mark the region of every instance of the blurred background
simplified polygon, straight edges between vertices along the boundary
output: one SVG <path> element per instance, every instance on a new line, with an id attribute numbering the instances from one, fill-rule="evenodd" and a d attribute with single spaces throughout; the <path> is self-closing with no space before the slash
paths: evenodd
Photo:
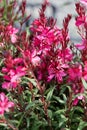
<path id="1" fill-rule="evenodd" d="M 50 16 L 52 16 L 57 19 L 57 24 L 60 29 L 62 27 L 62 23 L 65 16 L 66 18 L 67 14 L 71 14 L 72 16 L 72 20 L 70 22 L 69 27 L 69 31 L 71 38 L 72 42 L 78 43 L 79 41 L 80 43 L 80 37 L 78 33 L 77 34 L 77 30 L 75 26 L 75 16 L 77 15 L 75 9 L 75 4 L 76 0 L 49 0 L 50 4 L 47 9 L 46 11 L 46 15 L 49 17 Z M 29 20 L 26 24 L 26 26 L 30 26 L 28 25 L 35 19 L 33 18 L 38 18 L 39 14 L 40 13 L 38 13 L 41 6 L 41 2 L 42 4 L 44 0 L 27 0 L 27 4 L 26 13 L 27 15 L 31 14 L 31 18 Z"/>

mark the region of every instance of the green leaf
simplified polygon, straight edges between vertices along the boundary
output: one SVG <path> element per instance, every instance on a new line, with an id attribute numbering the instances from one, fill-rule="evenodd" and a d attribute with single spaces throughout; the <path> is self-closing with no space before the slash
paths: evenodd
<path id="1" fill-rule="evenodd" d="M 65 94 L 61 94 L 62 98 L 63 96 L 63 100 L 66 104 L 67 98 Z"/>
<path id="2" fill-rule="evenodd" d="M 36 108 L 38 104 L 39 106 L 40 104 L 41 103 L 37 100 L 36 100 L 32 102 L 28 102 L 30 103 L 26 106 L 25 110 L 27 110 L 31 108 Z"/>
<path id="3" fill-rule="evenodd" d="M 36 87 L 37 83 L 36 83 L 35 79 L 33 79 L 26 77 L 24 77 L 22 78 L 23 82 L 21 83 L 26 83 L 26 85 L 29 81 L 30 82 Z"/>
<path id="4" fill-rule="evenodd" d="M 17 127 L 18 129 L 19 127 L 20 126 L 25 115 L 25 114 L 24 112 L 19 120 Z"/>
<path id="5" fill-rule="evenodd" d="M 63 130 L 71 130 L 68 128 L 63 128 L 65 129 L 60 129 Z"/>
<path id="6" fill-rule="evenodd" d="M 73 113 L 74 112 L 77 111 L 81 113 L 85 113 L 84 112 L 83 108 L 79 106 L 76 106 L 72 108 Z"/>
<path id="7" fill-rule="evenodd" d="M 26 118 L 27 126 L 28 129 L 30 125 L 30 119 L 28 118 Z"/>
<path id="8" fill-rule="evenodd" d="M 66 102 L 59 97 L 54 96 L 53 98 L 57 101 L 62 104 L 66 104 L 64 103 Z"/>
<path id="9" fill-rule="evenodd" d="M 61 114 L 59 121 L 59 127 L 63 127 L 61 126 L 65 124 L 65 122 L 69 119 L 67 118 L 63 115 Z"/>
<path id="10" fill-rule="evenodd" d="M 56 111 L 55 114 L 55 115 L 58 114 L 64 114 L 66 110 L 64 109 L 60 110 L 62 109 L 60 109 Z"/>
<path id="11" fill-rule="evenodd" d="M 0 126 L 2 126 L 6 127 L 8 125 L 4 123 L 0 123 Z"/>
<path id="12" fill-rule="evenodd" d="M 4 74 L 0 72 L 0 76 L 3 76 Z"/>
<path id="13" fill-rule="evenodd" d="M 51 100 L 55 87 L 51 87 L 47 95 L 46 99 L 49 101 Z"/>
<path id="14" fill-rule="evenodd" d="M 48 110 L 48 115 L 50 118 L 51 120 L 52 116 L 52 111 L 50 110 Z"/>
<path id="15" fill-rule="evenodd" d="M 39 130 L 39 127 L 42 126 L 41 122 L 39 120 L 37 125 L 37 123 L 34 123 L 34 125 L 32 125 L 32 130 Z"/>
<path id="16" fill-rule="evenodd" d="M 85 80 L 83 79 L 85 78 L 82 78 L 82 82 L 85 89 L 87 89 L 87 84 Z"/>
<path id="17" fill-rule="evenodd" d="M 4 65 L 3 64 L 3 60 L 4 62 L 3 58 L 2 60 L 0 59 L 0 66 Z"/>
<path id="18" fill-rule="evenodd" d="M 87 122 L 85 122 L 81 120 L 80 122 L 77 130 L 83 130 L 83 128 L 87 126 Z"/>
<path id="19" fill-rule="evenodd" d="M 26 110 L 27 110 L 34 107 L 35 105 L 35 103 L 34 102 L 30 102 L 25 109 Z"/>
<path id="20" fill-rule="evenodd" d="M 71 87 L 66 84 L 65 84 L 61 86 L 60 94 L 62 94 L 68 89 L 69 92 L 71 92 Z"/>
<path id="21" fill-rule="evenodd" d="M 28 79 L 35 87 L 37 84 L 36 82 L 35 79 L 28 78 Z"/>

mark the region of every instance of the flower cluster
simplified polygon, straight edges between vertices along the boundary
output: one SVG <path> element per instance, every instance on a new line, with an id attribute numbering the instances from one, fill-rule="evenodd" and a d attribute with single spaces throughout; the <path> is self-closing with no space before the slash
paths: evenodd
<path id="1" fill-rule="evenodd" d="M 56 25 L 56 20 L 52 17 L 48 18 L 45 14 L 46 8 L 49 4 L 47 0 L 44 0 L 42 7 L 39 12 L 39 17 L 32 22 L 27 31 L 22 29 L 23 24 L 27 21 L 30 15 L 25 19 L 25 7 L 27 1 L 23 0 L 15 15 L 12 11 L 11 13 L 15 16 L 11 18 L 8 10 L 12 10 L 10 8 L 14 8 L 16 1 L 17 0 L 13 0 L 15 1 L 11 2 L 7 9 L 7 16 L 8 17 L 4 16 L 6 12 L 1 6 L 0 10 L 2 10 L 2 16 L 0 13 L 0 72 L 1 81 L 0 106 L 0 115 L 5 115 L 4 113 L 9 111 L 13 107 L 15 107 L 15 111 L 18 112 L 14 117 L 18 117 L 21 121 L 24 115 L 31 116 L 32 114 L 32 110 L 37 109 L 33 112 L 39 113 L 39 107 L 43 106 L 42 108 L 48 121 L 50 127 L 48 115 L 49 109 L 53 109 L 53 107 L 50 107 L 51 101 L 48 100 L 49 95 L 54 95 L 52 101 L 56 106 L 56 102 L 54 99 L 59 101 L 58 105 L 62 107 L 62 99 L 64 98 L 67 104 L 62 108 L 69 108 L 63 116 L 70 117 L 66 115 L 68 110 L 69 111 L 74 107 L 79 104 L 84 106 L 84 114 L 86 107 L 87 103 L 85 95 L 87 89 L 84 85 L 87 81 L 87 16 L 86 12 L 87 6 L 87 0 L 81 0 L 75 4 L 77 15 L 75 20 L 75 24 L 81 37 L 81 43 L 75 44 L 72 43 L 70 38 L 69 31 L 69 23 L 73 15 L 69 14 L 64 18 L 62 25 L 62 29 Z M 20 29 L 14 28 L 15 22 L 13 21 L 18 21 L 20 25 Z M 32 109 L 33 103 L 37 103 L 36 99 L 39 103 L 43 104 L 38 107 L 36 106 Z M 22 21 L 20 23 L 19 17 L 22 17 Z M 49 88 L 53 91 L 49 94 Z M 12 101 L 9 101 L 8 97 L 9 97 L 10 97 Z M 5 93 L 9 95 L 7 97 L 5 94 Z M 6 4 L 9 4 L 8 0 Z M 1 17 L 7 17 L 2 19 Z M 20 116 L 22 112 L 23 116 Z M 12 118 L 11 114 L 9 117 Z M 25 126 L 26 123 L 22 124 Z M 5 6 L 6 3 L 2 5 Z M 38 118 L 40 116 L 38 113 Z M 32 116 L 30 120 L 34 117 Z M 18 126 L 21 124 L 19 122 Z M 4 1 L 0 1 L 2 3 Z M 14 127 L 10 125 L 12 128 Z M 65 92 L 62 94 L 60 93 Z M 69 88 L 69 90 L 66 89 Z M 30 107 L 29 105 L 30 102 Z"/>
<path id="2" fill-rule="evenodd" d="M 53 81 L 59 85 L 57 86 L 61 86 L 61 84 L 65 83 L 65 79 L 66 80 L 66 84 L 69 84 L 72 88 L 72 90 L 75 95 L 84 93 L 84 87 L 81 79 L 82 77 L 86 79 L 86 75 L 84 75 L 84 70 L 87 70 L 85 69 L 86 55 L 87 57 L 86 50 L 86 33 L 85 35 L 82 31 L 82 28 L 85 33 L 86 29 L 86 17 L 85 10 L 86 10 L 83 5 L 80 4 L 82 3 L 76 3 L 76 10 L 78 14 L 78 15 L 76 18 L 76 23 L 75 23 L 78 28 L 80 32 L 82 32 L 81 36 L 82 38 L 82 42 L 81 44 L 77 44 L 74 48 L 73 46 L 70 42 L 70 37 L 68 31 L 68 27 L 71 17 L 70 13 L 64 20 L 63 23 L 63 28 L 61 29 L 56 26 L 56 23 L 54 19 L 52 18 L 48 18 L 46 17 L 44 12 L 46 8 L 46 0 L 45 2 L 42 6 L 42 8 L 40 11 L 40 16 L 38 19 L 34 20 L 31 26 L 30 25 L 30 29 L 32 33 L 32 37 L 31 46 L 35 52 L 36 58 L 35 63 L 39 63 L 38 64 L 33 66 L 35 67 L 33 68 L 37 77 L 39 81 L 43 81 L 43 83 L 47 83 L 48 82 L 49 84 Z M 84 63 L 80 63 L 75 60 L 75 53 L 72 51 L 75 49 L 80 49 L 81 57 L 81 59 L 80 60 Z M 74 105 L 77 105 L 78 101 L 83 99 L 83 95 L 81 99 L 80 97 L 79 99 L 79 95 L 73 102 Z M 34 59 L 33 60 L 32 58 L 31 63 L 34 64 Z"/>
<path id="3" fill-rule="evenodd" d="M 12 59 L 12 57 L 7 57 L 5 61 L 6 67 L 4 67 L 3 66 L 2 71 L 4 75 L 4 81 L 2 85 L 2 88 L 4 88 L 8 90 L 11 88 L 12 90 L 12 88 L 16 88 L 18 85 L 18 83 L 19 85 L 21 81 L 21 77 L 25 75 L 26 75 L 26 68 L 22 65 L 23 63 L 23 59 L 22 58 L 18 58 Z"/>
<path id="4" fill-rule="evenodd" d="M 6 96 L 3 92 L 1 93 L 0 94 L 0 115 L 4 115 L 5 110 L 7 112 L 9 112 L 9 109 L 13 107 L 14 107 L 14 103 L 8 100 L 8 96 L 7 98 Z"/>

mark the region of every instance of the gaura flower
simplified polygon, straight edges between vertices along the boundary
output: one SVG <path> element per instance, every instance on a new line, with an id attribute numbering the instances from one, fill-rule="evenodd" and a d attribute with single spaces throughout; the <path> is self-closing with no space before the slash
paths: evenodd
<path id="1" fill-rule="evenodd" d="M 80 0 L 80 2 L 86 6 L 87 6 L 87 0 Z"/>
<path id="2" fill-rule="evenodd" d="M 11 57 L 9 61 L 9 58 L 7 58 L 5 62 L 6 65 L 7 66 L 2 68 L 2 72 L 4 75 L 4 77 L 3 77 L 5 81 L 3 82 L 2 87 L 3 88 L 8 90 L 8 89 L 12 88 L 16 88 L 21 81 L 21 78 L 26 75 L 26 70 L 27 70 L 23 63 L 23 59 L 22 58 L 18 58 L 12 59 Z"/>
<path id="3" fill-rule="evenodd" d="M 9 109 L 13 107 L 14 107 L 14 103 L 8 100 L 8 98 L 3 92 L 1 93 L 0 94 L 0 115 L 4 115 L 5 110 L 7 112 L 9 112 Z"/>
<path id="4" fill-rule="evenodd" d="M 20 83 L 21 79 L 21 77 L 25 75 L 26 73 L 26 68 L 24 67 L 18 66 L 20 67 L 18 67 L 15 69 L 10 69 L 8 72 L 8 76 L 7 73 L 5 76 L 4 74 L 4 79 L 7 80 L 3 82 L 2 87 L 3 88 L 8 90 L 8 89 L 12 88 L 16 88 L 19 83 Z"/>
<path id="5" fill-rule="evenodd" d="M 19 30 L 13 27 L 11 26 L 13 25 L 8 25 L 6 29 L 7 30 L 7 34 L 10 35 L 11 41 L 13 43 L 15 43 L 17 40 L 17 35 L 16 35 L 18 31 Z"/>
<path id="6" fill-rule="evenodd" d="M 87 61 L 85 61 L 83 73 L 83 77 L 87 82 Z"/>
<path id="7" fill-rule="evenodd" d="M 79 27 L 80 26 L 85 24 L 86 20 L 86 16 L 80 16 L 76 18 L 76 21 L 75 25 Z"/>
<path id="8" fill-rule="evenodd" d="M 48 75 L 48 81 L 51 81 L 54 77 L 60 84 L 63 80 L 63 77 L 67 76 L 66 75 L 65 71 L 64 70 L 66 67 L 67 69 L 67 66 L 63 64 L 62 66 L 59 62 L 53 62 L 49 65 L 48 69 L 48 73 L 49 77 Z"/>
<path id="9" fill-rule="evenodd" d="M 80 65 L 74 65 L 74 66 L 68 69 L 69 78 L 72 82 L 73 81 L 80 79 L 82 76 L 82 66 Z"/>

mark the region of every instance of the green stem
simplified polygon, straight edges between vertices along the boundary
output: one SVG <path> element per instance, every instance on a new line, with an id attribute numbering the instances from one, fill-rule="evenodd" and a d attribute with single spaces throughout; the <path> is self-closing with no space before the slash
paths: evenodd
<path id="1" fill-rule="evenodd" d="M 25 114 L 25 112 L 21 117 L 17 126 L 18 129 L 22 121 Z"/>

